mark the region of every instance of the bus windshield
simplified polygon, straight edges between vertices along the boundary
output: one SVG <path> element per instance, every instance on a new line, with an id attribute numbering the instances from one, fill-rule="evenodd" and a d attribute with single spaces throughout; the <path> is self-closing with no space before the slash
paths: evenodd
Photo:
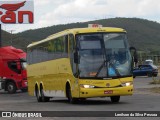
<path id="1" fill-rule="evenodd" d="M 90 33 L 88 34 L 80 34 L 76 35 L 77 46 L 79 54 L 80 59 L 79 68 L 79 77 L 85 77 L 83 78 L 91 77 L 98 78 L 98 77 L 102 78 L 106 78 L 131 76 L 131 65 L 132 59 L 130 54 L 129 47 L 127 40 L 126 34 L 124 33 L 98 33 L 94 34 Z"/>

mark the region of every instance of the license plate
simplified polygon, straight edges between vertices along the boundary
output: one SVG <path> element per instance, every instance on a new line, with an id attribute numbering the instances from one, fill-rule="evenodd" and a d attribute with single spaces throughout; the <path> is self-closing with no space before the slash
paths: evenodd
<path id="1" fill-rule="evenodd" d="M 113 90 L 106 90 L 108 91 L 104 91 L 104 94 L 113 94 Z"/>

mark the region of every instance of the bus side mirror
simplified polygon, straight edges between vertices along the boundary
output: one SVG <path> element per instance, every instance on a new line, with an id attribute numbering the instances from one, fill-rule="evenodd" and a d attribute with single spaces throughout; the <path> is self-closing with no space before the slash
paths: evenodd
<path id="1" fill-rule="evenodd" d="M 133 66 L 135 66 L 133 67 L 137 66 L 138 60 L 138 56 L 137 51 L 135 47 L 130 47 L 130 53 L 131 53 L 134 64 Z"/>
<path id="2" fill-rule="evenodd" d="M 79 56 L 78 52 L 76 52 L 78 51 L 74 52 L 74 63 L 79 64 L 80 63 Z"/>
<path id="3" fill-rule="evenodd" d="M 137 51 L 135 47 L 130 47 L 130 51 L 134 62 L 137 63 L 138 61 L 138 56 Z"/>

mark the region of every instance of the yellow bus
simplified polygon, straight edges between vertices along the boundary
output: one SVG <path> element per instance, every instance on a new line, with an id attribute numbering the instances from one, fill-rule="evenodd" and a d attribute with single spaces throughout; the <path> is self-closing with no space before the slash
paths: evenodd
<path id="1" fill-rule="evenodd" d="M 28 90 L 29 94 L 36 97 L 38 102 L 45 102 L 50 100 L 50 98 L 58 96 L 67 97 L 70 103 L 74 103 L 78 100 L 83 100 L 87 98 L 100 97 L 110 97 L 112 102 L 119 102 L 121 96 L 127 96 L 133 94 L 133 86 L 132 63 L 132 58 L 130 52 L 126 34 L 126 30 L 120 28 L 104 27 L 91 27 L 87 28 L 77 28 L 65 30 L 61 32 L 52 35 L 43 40 L 36 42 L 27 46 L 27 60 L 28 64 L 27 68 L 28 82 Z"/>

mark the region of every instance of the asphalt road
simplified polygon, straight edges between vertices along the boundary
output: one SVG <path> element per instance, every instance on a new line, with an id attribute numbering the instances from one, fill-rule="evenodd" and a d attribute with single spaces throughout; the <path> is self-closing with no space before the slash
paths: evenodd
<path id="1" fill-rule="evenodd" d="M 52 98 L 50 102 L 43 103 L 39 103 L 37 102 L 35 97 L 30 96 L 26 93 L 19 92 L 15 94 L 8 94 L 7 92 L 1 91 L 0 92 L 0 111 L 97 111 L 98 114 L 98 111 L 160 111 L 160 96 L 158 93 L 154 93 L 150 92 L 148 88 L 155 87 L 159 87 L 160 85 L 149 85 L 149 82 L 153 81 L 152 80 L 152 78 L 144 77 L 138 77 L 134 79 L 134 92 L 133 96 L 129 96 L 121 97 L 120 103 L 116 104 L 111 103 L 110 98 L 97 98 L 87 99 L 87 100 L 77 104 L 70 104 L 68 103 L 67 98 Z M 123 120 L 127 119 L 127 120 L 131 118 L 122 117 Z M 66 119 L 71 119 L 75 120 L 73 118 L 67 117 Z M 118 117 L 117 120 L 121 119 L 121 117 Z M 81 119 L 76 117 L 77 120 Z M 46 118 L 49 119 L 49 120 L 54 118 Z M 56 116 L 54 119 L 58 119 Z M 135 118 L 131 117 L 133 118 L 131 119 L 137 119 Z M 142 120 L 145 118 L 141 118 Z M 97 118 L 92 118 L 95 119 Z M 101 119 L 103 118 L 98 118 Z M 151 118 L 146 118 L 149 119 Z M 156 119 L 158 118 L 153 118 Z"/>

